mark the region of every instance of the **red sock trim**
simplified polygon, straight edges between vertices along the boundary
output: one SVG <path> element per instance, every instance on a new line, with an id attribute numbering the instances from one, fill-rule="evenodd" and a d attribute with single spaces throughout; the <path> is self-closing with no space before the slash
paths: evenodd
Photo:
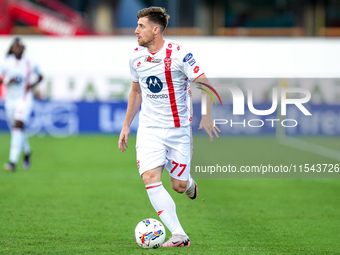
<path id="1" fill-rule="evenodd" d="M 146 189 L 148 190 L 149 189 L 158 187 L 162 185 L 163 184 L 157 184 L 159 185 L 147 186 Z"/>

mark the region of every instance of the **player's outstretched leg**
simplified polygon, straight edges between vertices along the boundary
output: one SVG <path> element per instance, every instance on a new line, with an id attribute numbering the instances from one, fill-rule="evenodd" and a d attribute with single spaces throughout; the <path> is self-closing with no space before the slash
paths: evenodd
<path id="1" fill-rule="evenodd" d="M 171 236 L 168 241 L 161 245 L 161 247 L 179 247 L 190 246 L 190 241 L 187 235 L 184 235 L 176 234 L 172 236 Z"/>
<path id="2" fill-rule="evenodd" d="M 173 236 L 165 243 L 161 247 L 190 246 L 190 241 L 188 237 L 181 226 L 176 213 L 176 207 L 174 202 L 169 193 L 165 189 L 162 184 L 162 182 L 155 183 L 146 185 L 146 189 L 151 203 L 156 211 L 163 222 L 171 232 Z"/>
<path id="3" fill-rule="evenodd" d="M 31 148 L 29 143 L 28 138 L 26 133 L 24 133 L 23 146 L 24 158 L 23 163 L 23 167 L 26 171 L 27 170 L 30 168 L 31 164 L 31 155 L 32 153 Z"/>
<path id="4" fill-rule="evenodd" d="M 18 161 L 20 155 L 22 151 L 23 145 L 24 133 L 22 128 L 19 128 L 15 127 L 11 129 L 11 141 L 10 145 L 9 162 L 4 165 L 4 169 L 9 172 L 11 172 L 15 171 L 16 165 Z"/>
<path id="5" fill-rule="evenodd" d="M 198 193 L 198 187 L 196 182 L 190 177 L 188 183 L 188 187 L 186 191 L 185 192 L 186 195 L 191 199 L 195 199 L 197 197 Z"/>

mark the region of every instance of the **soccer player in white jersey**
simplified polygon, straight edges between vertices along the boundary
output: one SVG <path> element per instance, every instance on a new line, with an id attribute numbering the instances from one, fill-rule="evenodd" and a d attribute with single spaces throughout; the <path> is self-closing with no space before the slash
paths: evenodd
<path id="1" fill-rule="evenodd" d="M 25 48 L 20 39 L 21 38 L 15 38 L 4 61 L 0 66 L 0 81 L 6 86 L 5 107 L 8 120 L 11 127 L 11 138 L 9 158 L 9 162 L 4 165 L 4 170 L 11 172 L 15 171 L 17 163 L 22 152 L 24 153 L 23 167 L 27 170 L 30 166 L 31 148 L 25 133 L 25 125 L 28 120 L 32 110 L 33 104 L 33 93 L 32 89 L 42 80 L 42 76 L 38 66 L 34 64 L 29 60 L 23 56 L 24 50 Z"/>
<path id="2" fill-rule="evenodd" d="M 192 54 L 177 43 L 163 39 L 163 32 L 167 25 L 169 16 L 162 7 L 150 7 L 140 10 L 137 15 L 138 23 L 135 33 L 138 39 L 139 46 L 134 51 L 130 59 L 130 68 L 133 81 L 128 103 L 127 112 L 118 143 L 119 149 L 124 152 L 128 146 L 128 138 L 132 121 L 141 106 L 136 146 L 137 154 L 137 164 L 141 176 L 146 186 L 147 193 L 154 208 L 163 222 L 172 233 L 170 239 L 162 245 L 162 247 L 189 246 L 190 242 L 177 217 L 175 204 L 172 198 L 162 185 L 161 176 L 164 168 L 169 172 L 172 188 L 179 193 L 185 193 L 190 199 L 195 199 L 198 191 L 197 185 L 190 175 L 191 150 L 191 119 L 188 95 L 188 82 L 206 82 L 206 77 Z M 207 103 L 208 107 L 207 114 L 202 116 L 199 129 L 205 129 L 212 141 L 214 132 L 217 138 L 219 129 L 213 125 L 211 116 L 212 100 L 208 97 Z"/>

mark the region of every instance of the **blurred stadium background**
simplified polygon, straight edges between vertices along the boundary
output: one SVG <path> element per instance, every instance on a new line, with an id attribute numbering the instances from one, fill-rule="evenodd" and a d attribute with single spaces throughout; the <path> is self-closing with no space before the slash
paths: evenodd
<path id="1" fill-rule="evenodd" d="M 127 185 L 144 187 L 138 176 L 135 164 L 134 139 L 132 135 L 128 152 L 122 155 L 116 147 L 120 130 L 124 120 L 127 100 L 131 84 L 128 62 L 130 54 L 137 45 L 134 31 L 137 21 L 136 14 L 139 9 L 152 5 L 165 7 L 171 16 L 165 36 L 179 42 L 190 49 L 222 97 L 223 107 L 216 106 L 215 118 L 231 119 L 232 96 L 223 89 L 223 84 L 232 84 L 246 91 L 252 88 L 255 109 L 269 109 L 272 101 L 272 88 L 297 87 L 309 90 L 313 95 L 307 107 L 313 116 L 305 116 L 296 108 L 288 109 L 287 117 L 299 121 L 295 128 L 251 128 L 223 126 L 221 138 L 210 144 L 203 132 L 197 132 L 200 111 L 198 90 L 194 87 L 194 165 L 255 165 L 270 164 L 275 165 L 340 164 L 340 82 L 339 67 L 340 45 L 340 0 L 334 0 L 180 0 L 34 0 L 0 0 L 0 57 L 4 57 L 14 37 L 21 36 L 26 47 L 25 55 L 39 63 L 45 78 L 36 91 L 37 99 L 32 117 L 27 128 L 32 136 L 33 166 L 29 173 L 20 170 L 12 177 L 2 171 L 0 175 L 0 194 L 6 194 L 0 203 L 9 220 L 19 223 L 15 226 L 1 223 L 1 238 L 0 251 L 11 250 L 16 254 L 29 253 L 39 254 L 37 247 L 45 247 L 41 252 L 67 254 L 91 253 L 86 246 L 72 247 L 72 241 L 76 244 L 85 243 L 77 234 L 89 239 L 92 248 L 104 254 L 112 249 L 110 241 L 123 247 L 133 242 L 132 231 L 125 233 L 125 228 L 133 229 L 142 213 L 127 202 L 136 199 L 133 193 L 124 192 Z M 236 254 L 246 251 L 256 254 L 339 254 L 340 248 L 337 240 L 339 221 L 339 179 L 251 180 L 208 180 L 203 177 L 230 177 L 226 175 L 207 176 L 197 174 L 202 192 L 200 224 L 188 225 L 194 240 L 206 239 L 210 246 L 200 246 L 192 254 L 219 254 L 210 248 L 216 245 L 221 250 Z M 6 88 L 0 86 L 0 163 L 7 161 L 10 136 L 3 105 Z M 139 207 L 149 217 L 155 217 L 146 194 L 137 194 Z M 267 177 L 321 177 L 307 173 L 297 176 L 268 175 Z M 139 251 L 122 249 L 115 254 L 139 254 Z M 211 230 L 210 222 L 201 224 L 208 219 L 203 213 L 214 215 L 209 218 L 218 231 Z M 194 220 L 190 212 L 181 212 L 187 223 Z M 226 231 L 229 236 L 239 233 L 232 239 L 225 240 L 218 234 Z M 70 230 L 70 241 L 64 239 L 65 247 L 59 240 Z M 266 230 L 269 215 L 278 215 Z M 100 235 L 95 232 L 106 233 L 115 228 L 123 231 Z M 246 108 L 245 119 L 260 118 L 252 116 Z M 121 221 L 109 221 L 114 217 L 121 220 L 122 212 L 128 212 Z M 340 177 L 337 171 L 322 177 Z M 55 225 L 42 215 L 54 216 Z M 132 133 L 137 129 L 138 117 L 132 125 Z M 181 200 L 178 208 L 187 206 L 187 201 Z M 37 222 L 32 229 L 27 217 Z M 49 211 L 52 199 L 56 212 Z M 282 118 L 276 111 L 270 118 Z M 38 243 L 47 236 L 48 241 L 43 245 Z M 94 221 L 98 229 L 88 228 Z M 271 243 L 271 236 L 276 236 L 275 244 Z M 78 227 L 85 232 L 73 233 Z M 103 247 L 95 244 L 106 241 Z M 101 217 L 110 224 L 101 223 Z M 251 243 L 256 236 L 258 243 Z M 254 177 L 251 175 L 231 177 Z"/>
<path id="2" fill-rule="evenodd" d="M 340 132 L 340 114 L 339 105 L 340 95 L 338 61 L 340 54 L 340 3 L 336 1 L 291 1 L 287 0 L 267 1 L 141 1 L 136 0 L 120 1 L 47 1 L 1 0 L 0 55 L 4 56 L 14 36 L 22 36 L 27 47 L 26 55 L 39 63 L 46 79 L 38 87 L 36 93 L 38 99 L 28 129 L 32 135 L 63 137 L 81 134 L 119 134 L 125 114 L 126 103 L 131 83 L 128 65 L 129 54 L 137 45 L 134 33 L 137 20 L 136 13 L 139 9 L 152 5 L 159 5 L 167 8 L 171 16 L 169 28 L 165 31 L 167 36 L 190 48 L 222 97 L 225 109 L 215 108 L 215 118 L 230 119 L 232 98 L 230 93 L 223 91 L 224 84 L 232 84 L 242 89 L 245 95 L 250 88 L 253 92 L 253 98 L 256 109 L 269 109 L 272 99 L 272 89 L 276 87 L 300 87 L 308 90 L 313 94 L 308 106 L 313 116 L 305 116 L 295 108 L 291 107 L 288 111 L 286 118 L 298 120 L 297 127 L 282 129 L 279 124 L 273 128 L 264 127 L 258 128 L 222 125 L 222 134 L 282 137 L 289 135 L 317 136 L 318 142 L 322 138 L 329 140 L 338 139 Z M 8 128 L 2 102 L 0 101 L 0 131 L 7 132 Z M 194 131 L 196 134 L 200 111 L 195 109 L 193 121 Z M 304 150 L 315 144 L 294 145 Z M 200 104 L 200 96 L 193 96 L 194 105 Z M 332 155 L 339 156 L 339 149 L 331 147 Z M 244 116 L 247 121 L 253 118 L 247 109 Z M 318 154 L 326 149 L 317 145 L 315 150 Z M 138 117 L 132 125 L 132 131 L 136 132 Z M 275 112 L 272 116 L 262 116 L 262 121 L 267 117 L 275 118 L 280 115 Z M 3 86 L 0 91 L 0 100 L 6 92 Z M 193 87 L 193 94 L 197 95 L 198 90 Z"/>
<path id="3" fill-rule="evenodd" d="M 89 0 L 85 1 L 75 0 L 1 0 L 1 33 L 31 34 L 80 35 L 106 34 L 119 35 L 126 34 L 131 35 L 131 28 L 135 26 L 135 14 L 139 9 L 152 5 L 166 7 L 172 18 L 167 33 L 178 35 L 261 36 L 339 36 L 339 30 L 340 20 L 339 16 L 340 8 L 339 0 L 303 0 L 299 1 L 287 0 L 261 0 L 257 1 L 245 0 L 238 1 L 228 0 L 188 0 L 184 1 L 176 0 L 171 1 L 163 0 L 114 0 L 110 1 L 104 0 Z"/>
<path id="4" fill-rule="evenodd" d="M 254 93 L 254 103 L 259 104 L 271 102 L 271 91 L 273 87 L 289 86 L 306 88 L 312 92 L 311 104 L 316 104 L 315 113 L 306 125 L 313 123 L 312 128 L 289 130 L 293 134 L 316 135 L 340 135 L 337 106 L 340 99 L 339 78 L 337 65 L 340 52 L 338 34 L 340 37 L 340 1 L 292 1 L 288 0 L 234 1 L 177 1 L 149 1 L 135 0 L 121 1 L 87 0 L 52 1 L 0 0 L 0 7 L 0 55 L 4 56 L 14 36 L 22 36 L 27 47 L 26 55 L 39 63 L 45 76 L 43 83 L 38 88 L 36 93 L 40 101 L 36 105 L 35 112 L 29 127 L 32 134 L 48 134 L 54 136 L 67 136 L 82 133 L 119 133 L 125 112 L 125 104 L 130 88 L 131 83 L 128 65 L 128 56 L 137 44 L 133 33 L 137 21 L 136 13 L 139 9 L 151 5 L 159 5 L 167 8 L 171 16 L 169 27 L 166 31 L 166 35 L 191 49 L 210 78 L 214 78 L 218 84 L 229 83 L 235 84 L 243 90 L 252 89 Z M 0 102 L 0 131 L 8 130 L 2 104 Z M 0 91 L 0 101 L 6 92 L 3 86 Z M 249 78 L 269 78 L 263 81 L 257 80 L 249 81 Z M 230 95 L 223 98 L 226 104 L 231 102 Z M 132 127 L 135 131 L 137 121 Z M 327 115 L 320 114 L 327 111 Z"/>

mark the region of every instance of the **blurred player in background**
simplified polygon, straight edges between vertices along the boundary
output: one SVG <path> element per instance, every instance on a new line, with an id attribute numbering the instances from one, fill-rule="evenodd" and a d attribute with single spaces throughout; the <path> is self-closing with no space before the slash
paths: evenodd
<path id="1" fill-rule="evenodd" d="M 138 25 L 135 31 L 139 46 L 134 51 L 130 59 L 130 69 L 133 81 L 128 103 L 126 116 L 119 139 L 119 149 L 124 152 L 127 147 L 131 123 L 140 107 L 139 123 L 136 146 L 137 152 L 137 163 L 140 174 L 146 186 L 147 193 L 154 208 L 163 222 L 172 233 L 172 237 L 161 247 L 190 246 L 190 241 L 178 220 L 175 203 L 172 198 L 162 185 L 161 175 L 165 167 L 169 171 L 172 188 L 179 193 L 185 193 L 191 199 L 196 199 L 198 191 L 197 185 L 190 175 L 190 166 L 192 153 L 191 142 L 191 120 L 188 81 L 200 82 L 206 82 L 206 77 L 191 53 L 175 42 L 163 39 L 163 32 L 167 26 L 169 16 L 162 7 L 150 7 L 139 11 L 137 15 Z M 208 97 L 208 107 L 207 114 L 202 116 L 200 129 L 205 129 L 212 141 L 213 133 L 218 137 L 218 128 L 214 126 L 211 116 L 212 100 Z"/>
<path id="2" fill-rule="evenodd" d="M 25 48 L 20 39 L 16 37 L 10 48 L 4 61 L 0 66 L 0 75 L 2 83 L 6 86 L 5 104 L 5 108 L 8 120 L 11 127 L 11 138 L 9 158 L 9 162 L 4 165 L 4 170 L 11 172 L 15 171 L 17 163 L 22 152 L 24 153 L 23 168 L 28 169 L 30 165 L 31 148 L 25 133 L 25 126 L 30 116 L 33 105 L 33 92 L 32 90 L 43 78 L 37 65 L 33 64 L 30 60 L 22 56 Z"/>

